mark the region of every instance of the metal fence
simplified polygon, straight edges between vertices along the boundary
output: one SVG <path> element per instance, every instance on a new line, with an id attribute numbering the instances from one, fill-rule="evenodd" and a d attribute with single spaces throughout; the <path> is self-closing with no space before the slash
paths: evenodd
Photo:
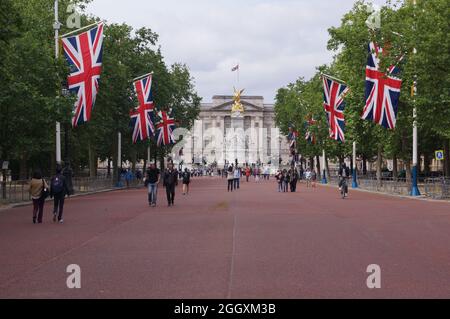
<path id="1" fill-rule="evenodd" d="M 450 178 L 445 178 L 441 177 L 443 178 L 429 178 L 425 179 L 425 186 L 424 184 L 425 191 L 427 195 L 428 196 L 435 199 L 444 199 L 449 200 L 450 198 Z"/>
<path id="2" fill-rule="evenodd" d="M 376 177 L 364 176 L 366 177 L 358 177 L 358 187 L 362 189 L 390 194 L 401 195 L 409 195 L 411 191 L 411 183 L 407 182 L 405 178 L 400 178 L 396 179 L 390 178 L 382 178 L 380 182 Z M 428 196 L 425 188 L 425 184 L 423 181 L 419 181 L 418 186 L 420 190 L 423 195 Z M 339 177 L 331 177 L 330 182 L 337 185 L 339 181 Z M 352 180 L 350 177 L 349 183 L 352 184 Z"/>
<path id="3" fill-rule="evenodd" d="M 143 182 L 135 178 L 127 183 L 123 178 L 120 183 L 120 184 L 111 177 L 105 176 L 93 177 L 95 178 L 87 177 L 78 177 L 72 179 L 72 186 L 75 195 L 78 194 L 88 193 L 111 189 L 118 188 L 136 187 L 143 186 Z M 0 182 L 0 203 L 7 204 L 31 201 L 31 197 L 29 193 L 30 180 L 19 180 L 17 181 L 9 181 L 5 183 Z M 46 181 L 50 181 L 47 177 Z"/>

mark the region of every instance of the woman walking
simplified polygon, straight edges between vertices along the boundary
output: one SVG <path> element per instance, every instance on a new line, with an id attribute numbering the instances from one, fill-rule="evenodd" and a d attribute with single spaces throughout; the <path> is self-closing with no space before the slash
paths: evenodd
<path id="1" fill-rule="evenodd" d="M 233 166 L 229 166 L 228 170 L 227 171 L 227 176 L 228 188 L 228 192 L 233 192 L 234 184 L 234 173 Z"/>
<path id="2" fill-rule="evenodd" d="M 34 224 L 38 223 L 41 224 L 43 220 L 43 211 L 46 197 L 48 196 L 48 186 L 47 182 L 43 179 L 40 171 L 35 171 L 31 180 L 30 185 L 29 191 L 33 202 L 33 222 Z"/>
<path id="3" fill-rule="evenodd" d="M 187 168 L 185 168 L 185 170 L 182 175 L 183 187 L 183 195 L 188 195 L 189 191 L 189 187 L 190 183 L 191 174 Z"/>

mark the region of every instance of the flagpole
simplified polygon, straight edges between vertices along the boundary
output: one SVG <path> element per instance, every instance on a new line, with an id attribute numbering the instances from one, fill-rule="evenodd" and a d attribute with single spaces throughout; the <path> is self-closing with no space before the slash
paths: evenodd
<path id="1" fill-rule="evenodd" d="M 352 184 L 352 188 L 354 188 L 354 189 L 359 187 L 357 180 L 357 173 L 356 156 L 356 149 L 357 143 L 355 142 L 353 142 L 353 165 L 352 170 L 353 168 L 352 176 L 353 180 Z"/>
<path id="2" fill-rule="evenodd" d="M 413 156 L 412 181 L 411 196 L 421 196 L 417 181 L 418 177 L 418 138 L 417 115 L 416 101 L 417 89 L 417 73 L 414 77 L 413 92 L 412 90 L 413 100 L 413 106 L 414 104 L 413 111 Z M 414 12 L 414 21 L 415 19 L 416 0 L 413 0 Z M 413 54 L 416 55 L 417 53 L 417 48 L 413 48 Z"/>
<path id="3" fill-rule="evenodd" d="M 321 74 L 322 77 L 326 77 L 330 79 L 334 80 L 338 82 L 342 82 L 340 83 L 345 84 L 347 83 L 345 81 L 329 75 L 322 73 Z"/>
<path id="4" fill-rule="evenodd" d="M 59 36 L 61 38 L 66 37 L 73 34 L 77 33 L 82 30 L 92 27 L 96 25 L 98 25 L 103 22 L 101 21 L 102 22 L 97 22 L 86 26 L 73 31 L 67 33 L 63 35 Z"/>
<path id="5" fill-rule="evenodd" d="M 326 156 L 325 149 L 323 149 L 323 161 L 322 159 L 323 169 L 322 184 L 326 184 L 328 183 L 326 173 Z"/>
<path id="6" fill-rule="evenodd" d="M 154 73 L 153 71 L 151 72 L 146 74 L 135 78 L 132 80 L 133 82 L 148 76 L 151 75 L 155 74 Z"/>
<path id="7" fill-rule="evenodd" d="M 54 0 L 54 12 L 55 18 L 53 28 L 54 26 L 55 36 L 55 59 L 56 61 L 59 57 L 59 34 L 60 24 L 58 16 L 59 6 L 58 0 Z M 60 122 L 56 121 L 56 162 L 57 164 L 61 164 L 61 127 Z M 58 91 L 57 96 L 59 96 L 59 92 Z"/>

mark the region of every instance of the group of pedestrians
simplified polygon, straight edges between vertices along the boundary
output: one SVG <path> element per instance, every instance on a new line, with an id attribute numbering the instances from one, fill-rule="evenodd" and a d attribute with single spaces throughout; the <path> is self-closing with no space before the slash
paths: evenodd
<path id="1" fill-rule="evenodd" d="M 33 218 L 32 220 L 34 224 L 42 224 L 43 222 L 44 208 L 46 200 L 49 196 L 53 199 L 53 222 L 58 222 L 62 224 L 64 222 L 63 217 L 65 197 L 71 195 L 71 191 L 68 186 L 66 178 L 62 173 L 62 169 L 59 165 L 56 170 L 56 174 L 50 179 L 50 186 L 43 177 L 40 170 L 36 170 L 33 175 L 29 187 L 29 192 L 33 202 Z"/>
<path id="2" fill-rule="evenodd" d="M 297 186 L 300 176 L 297 170 L 293 166 L 291 169 L 287 170 L 286 169 L 282 170 L 278 170 L 275 176 L 276 179 L 278 184 L 278 192 L 288 192 L 290 189 L 290 192 L 296 192 L 297 188 Z"/>
<path id="3" fill-rule="evenodd" d="M 148 190 L 148 202 L 150 207 L 156 207 L 157 203 L 158 186 L 159 186 L 162 174 L 163 187 L 164 187 L 166 191 L 167 202 L 169 207 L 174 205 L 175 199 L 176 188 L 179 182 L 179 177 L 180 175 L 183 185 L 183 195 L 189 195 L 189 187 L 191 180 L 191 172 L 187 168 L 180 174 L 177 169 L 175 169 L 173 163 L 169 163 L 167 169 L 161 174 L 160 170 L 152 163 L 146 172 L 145 181 L 144 183 Z"/>
<path id="4" fill-rule="evenodd" d="M 242 171 L 240 167 L 236 165 L 236 166 L 233 164 L 227 168 L 227 186 L 228 192 L 232 192 L 240 188 L 240 180 L 242 175 Z"/>

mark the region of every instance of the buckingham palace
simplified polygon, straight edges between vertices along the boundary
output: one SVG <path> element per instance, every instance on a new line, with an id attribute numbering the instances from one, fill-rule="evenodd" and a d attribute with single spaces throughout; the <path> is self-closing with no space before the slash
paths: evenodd
<path id="1" fill-rule="evenodd" d="M 289 161 L 289 147 L 285 136 L 281 135 L 275 123 L 274 104 L 265 104 L 263 96 L 240 96 L 241 91 L 238 96 L 215 95 L 212 99 L 212 103 L 202 103 L 200 107 L 200 114 L 189 134 L 184 139 L 182 157 L 183 162 L 188 165 L 215 164 L 220 167 L 237 161 L 239 165 L 278 164 L 280 159 L 285 163 Z M 234 109 L 237 103 L 240 108 L 236 113 Z"/>

